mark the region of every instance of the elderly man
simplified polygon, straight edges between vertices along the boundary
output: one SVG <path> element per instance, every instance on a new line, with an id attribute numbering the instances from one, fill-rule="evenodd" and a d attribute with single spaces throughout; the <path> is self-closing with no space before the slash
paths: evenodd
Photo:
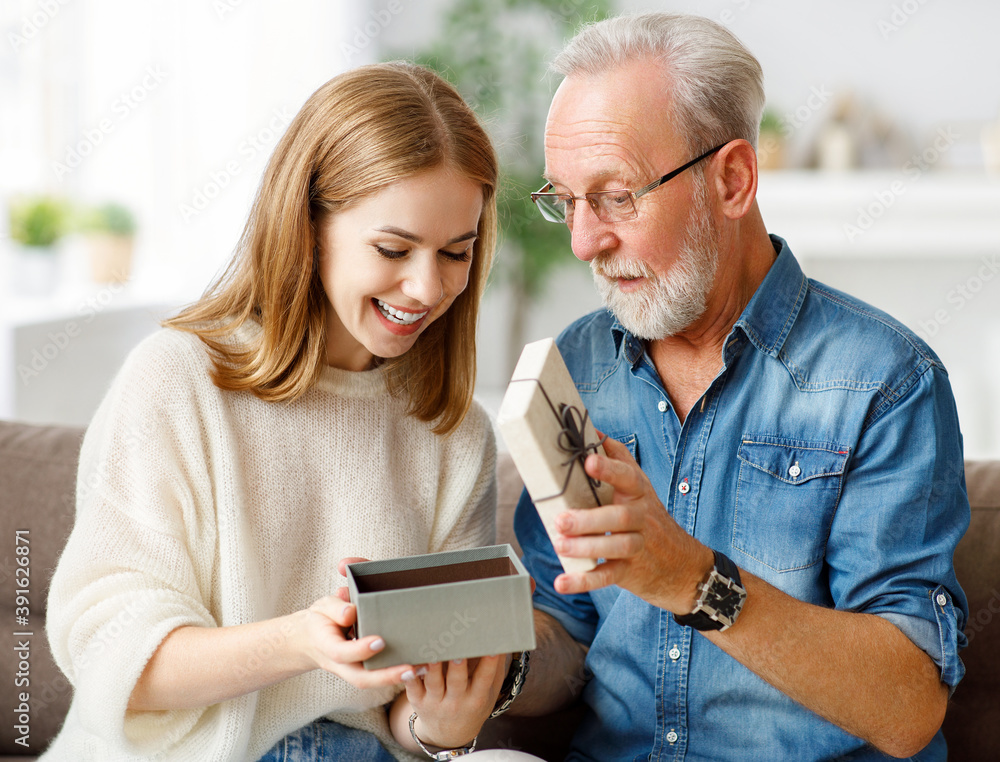
<path id="1" fill-rule="evenodd" d="M 532 196 L 545 218 L 568 225 L 574 255 L 589 263 L 607 308 L 573 323 L 558 342 L 592 419 L 607 436 L 606 455 L 590 455 L 585 470 L 614 488 L 613 504 L 562 514 L 554 547 L 525 494 L 514 524 L 535 580 L 539 650 L 514 713 L 543 714 L 581 694 L 589 711 L 576 734 L 570 759 L 600 761 L 644 759 L 731 760 L 884 759 L 886 755 L 944 761 L 947 752 L 940 729 L 950 691 L 961 678 L 967 602 L 953 571 L 952 554 L 969 521 L 959 426 L 947 376 L 938 358 L 919 338 L 884 313 L 804 276 L 786 241 L 768 233 L 755 200 L 758 180 L 755 146 L 764 99 L 760 64 L 728 31 L 700 17 L 653 14 L 608 20 L 586 28 L 558 55 L 553 69 L 565 76 L 551 105 L 545 132 L 546 186 Z M 603 559 L 593 572 L 564 574 L 555 554 Z"/>

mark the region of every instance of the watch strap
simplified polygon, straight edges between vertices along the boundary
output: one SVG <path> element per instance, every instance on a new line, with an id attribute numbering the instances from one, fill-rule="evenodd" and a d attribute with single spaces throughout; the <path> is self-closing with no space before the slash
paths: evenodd
<path id="1" fill-rule="evenodd" d="M 713 617 L 706 611 L 701 608 L 710 594 L 713 578 L 717 575 L 728 580 L 728 587 L 735 590 L 745 599 L 746 591 L 742 586 L 738 568 L 729 558 L 717 550 L 713 550 L 714 558 L 714 565 L 707 581 L 699 585 L 699 597 L 696 609 L 687 615 L 673 615 L 676 622 L 683 626 L 688 626 L 700 631 L 721 630 L 726 629 L 734 623 L 742 604 L 731 622 L 727 623 Z"/>

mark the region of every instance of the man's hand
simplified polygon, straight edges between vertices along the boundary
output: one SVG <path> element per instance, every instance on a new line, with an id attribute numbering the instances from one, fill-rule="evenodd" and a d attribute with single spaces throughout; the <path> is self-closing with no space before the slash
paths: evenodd
<path id="1" fill-rule="evenodd" d="M 624 445 L 610 438 L 603 441 L 606 455 L 592 454 L 585 461 L 585 471 L 591 477 L 610 484 L 614 489 L 612 503 L 603 506 L 567 511 L 556 518 L 556 526 L 563 536 L 556 540 L 555 549 L 561 555 L 586 558 L 602 558 L 606 560 L 590 572 L 558 575 L 554 583 L 556 591 L 564 594 L 584 592 L 610 585 L 617 585 L 632 592 L 652 604 L 679 614 L 686 614 L 694 609 L 698 584 L 707 576 L 714 562 L 711 549 L 696 540 L 681 528 L 667 512 L 648 479 Z"/>

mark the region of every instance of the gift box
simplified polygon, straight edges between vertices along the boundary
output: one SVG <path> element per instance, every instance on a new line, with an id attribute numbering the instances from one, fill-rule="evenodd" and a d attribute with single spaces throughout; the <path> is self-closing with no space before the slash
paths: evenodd
<path id="1" fill-rule="evenodd" d="M 530 650 L 535 647 L 533 613 L 529 575 L 509 544 L 347 564 L 347 578 L 351 601 L 357 608 L 357 636 L 380 635 L 387 645 L 382 651 L 364 662 L 365 668 L 372 669 L 405 664 L 420 664 Z"/>
<path id="2" fill-rule="evenodd" d="M 549 338 L 525 345 L 498 412 L 498 427 L 550 538 L 554 540 L 559 534 L 554 525 L 555 518 L 568 508 L 589 508 L 609 502 L 613 492 L 610 486 L 590 479 L 584 471 L 583 462 L 590 452 L 604 452 L 603 447 L 554 340 Z M 594 559 L 559 557 L 566 572 L 584 572 L 596 567 Z"/>

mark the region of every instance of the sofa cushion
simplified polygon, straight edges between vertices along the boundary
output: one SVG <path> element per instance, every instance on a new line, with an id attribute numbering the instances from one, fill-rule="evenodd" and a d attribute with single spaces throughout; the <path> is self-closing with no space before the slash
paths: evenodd
<path id="1" fill-rule="evenodd" d="M 16 529 L 28 529 L 31 549 L 30 624 L 31 638 L 30 681 L 31 731 L 28 750 L 14 743 L 13 723 L 0 724 L 0 754 L 39 754 L 60 726 L 70 700 L 71 687 L 52 662 L 44 632 L 44 606 L 52 570 L 72 525 L 77 459 L 84 429 L 27 425 L 0 421 L 0 542 L 9 543 L 0 559 L 9 559 L 0 568 L 0 611 L 9 623 L 14 623 L 15 577 L 14 537 Z M 970 602 L 969 647 L 961 653 L 968 673 L 951 700 L 944 727 L 952 759 L 1000 759 L 1000 702 L 995 701 L 1000 680 L 1000 558 L 1000 461 L 967 462 L 966 477 L 972 512 L 971 528 L 959 545 L 955 558 L 956 571 Z M 503 717 L 489 723 L 483 734 L 489 748 L 530 748 L 547 759 L 558 759 L 579 716 L 579 705 L 550 718 Z M 498 542 L 515 542 L 512 531 L 513 511 L 521 491 L 521 481 L 508 453 L 498 455 L 499 504 L 497 520 Z M 14 676 L 18 670 L 12 626 L 0 640 L 0 675 Z M 0 691 L 0 710 L 9 718 L 15 714 L 19 689 Z"/>
<path id="2" fill-rule="evenodd" d="M 83 432 L 81 428 L 39 426 L 0 421 L 0 541 L 6 545 L 0 556 L 4 560 L 0 572 L 0 612 L 4 625 L 0 645 L 0 675 L 12 681 L 27 679 L 27 684 L 15 684 L 0 692 L 0 713 L 5 718 L 20 717 L 20 693 L 29 693 L 28 748 L 14 742 L 22 733 L 15 730 L 13 721 L 0 722 L 0 754 L 40 754 L 60 727 L 69 705 L 71 686 L 52 660 L 45 634 L 45 610 L 49 581 L 73 522 L 75 485 L 78 457 Z M 15 618 L 17 582 L 24 578 L 16 573 L 15 533 L 18 529 L 27 531 L 29 553 L 20 557 L 29 559 L 28 596 L 30 614 L 26 625 L 20 626 Z M 29 646 L 28 670 L 21 669 L 21 659 L 16 646 L 26 642 Z M 31 632 L 31 636 L 15 636 L 14 632 Z"/>
<path id="3" fill-rule="evenodd" d="M 970 644 L 960 655 L 966 667 L 966 675 L 957 688 L 950 702 L 944 726 L 950 759 L 1000 759 L 1000 701 L 997 697 L 1000 689 L 1000 602 L 1000 461 L 966 462 L 966 479 L 972 513 L 970 528 L 960 542 L 955 555 L 956 574 L 969 600 L 969 622 L 965 630 Z"/>

